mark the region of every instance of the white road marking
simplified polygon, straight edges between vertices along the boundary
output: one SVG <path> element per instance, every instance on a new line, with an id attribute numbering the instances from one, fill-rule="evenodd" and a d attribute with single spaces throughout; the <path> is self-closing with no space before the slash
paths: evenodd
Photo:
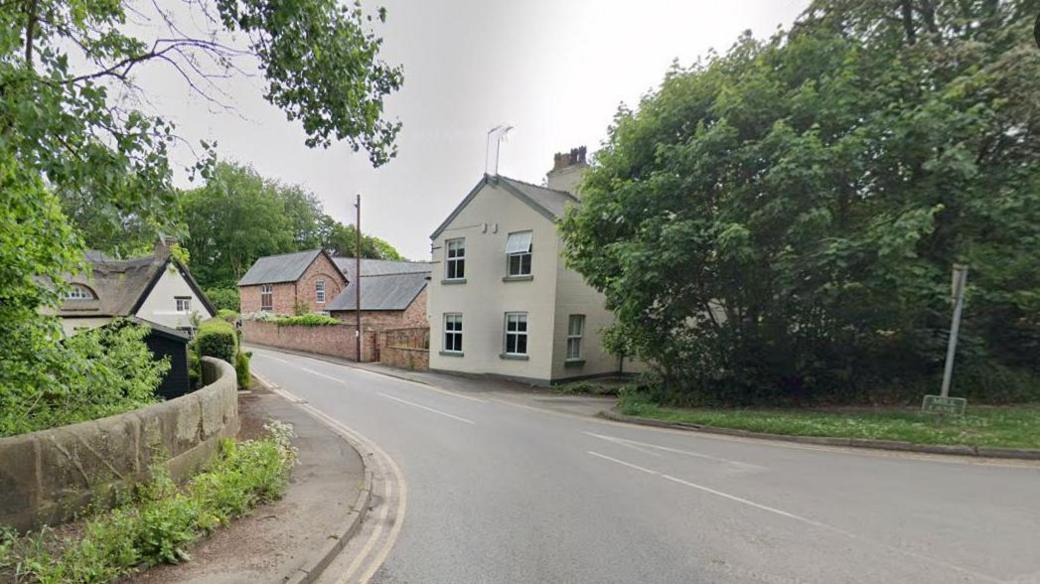
<path id="1" fill-rule="evenodd" d="M 379 395 L 398 402 L 414 407 L 418 408 L 459 421 L 470 424 L 475 424 L 474 421 L 430 407 L 396 397 L 386 393 L 380 392 Z"/>
<path id="2" fill-rule="evenodd" d="M 670 447 L 628 439 L 585 431 L 581 433 L 613 443 L 639 450 L 655 456 L 660 455 L 645 449 L 651 449 L 698 458 L 704 459 L 736 466 L 751 470 L 763 471 L 768 469 L 762 466 L 733 460 L 697 452 Z"/>
<path id="3" fill-rule="evenodd" d="M 733 495 L 681 479 L 665 473 L 660 472 L 592 451 L 586 451 L 590 455 L 648 474 L 710 494 L 791 519 L 853 539 L 865 542 L 915 559 L 962 573 L 984 581 L 1002 584 L 1002 580 L 937 559 L 881 542 L 862 537 L 840 528 Z"/>

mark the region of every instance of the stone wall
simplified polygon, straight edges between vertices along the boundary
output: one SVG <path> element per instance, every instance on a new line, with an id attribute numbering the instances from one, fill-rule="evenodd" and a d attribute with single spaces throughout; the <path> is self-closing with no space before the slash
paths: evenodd
<path id="1" fill-rule="evenodd" d="M 46 524 L 57 524 L 70 519 L 92 502 L 102 506 L 110 503 L 117 492 L 146 477 L 150 465 L 164 462 L 174 479 L 183 480 L 190 476 L 216 452 L 222 438 L 236 436 L 239 424 L 235 370 L 225 362 L 206 357 L 203 361 L 203 380 L 209 384 L 190 394 L 130 412 L 101 419 L 0 439 L 0 525 L 9 525 L 21 530 L 34 529 Z"/>
<path id="2" fill-rule="evenodd" d="M 279 326 L 273 323 L 245 319 L 242 324 L 243 339 L 245 343 L 250 343 L 338 357 L 354 361 L 356 357 L 356 337 L 354 325 L 300 326 Z M 374 361 L 376 352 L 376 334 L 372 331 L 363 331 L 362 354 L 362 361 Z"/>
<path id="3" fill-rule="evenodd" d="M 379 361 L 384 364 L 395 367 L 414 370 L 429 370 L 429 327 L 411 327 L 411 328 L 395 329 L 380 331 L 378 337 L 378 351 Z"/>

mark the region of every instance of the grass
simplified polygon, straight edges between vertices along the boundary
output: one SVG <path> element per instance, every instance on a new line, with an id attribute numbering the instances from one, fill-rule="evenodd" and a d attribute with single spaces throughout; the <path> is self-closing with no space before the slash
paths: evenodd
<path id="1" fill-rule="evenodd" d="M 625 395 L 619 402 L 619 411 L 626 415 L 669 421 L 787 435 L 892 440 L 923 444 L 962 445 L 985 447 L 1040 448 L 1040 404 L 1009 406 L 970 406 L 964 417 L 946 417 L 940 422 L 935 417 L 921 414 L 914 409 L 896 408 L 844 408 L 803 410 L 678 408 L 659 406 L 636 395 Z"/>
<path id="2" fill-rule="evenodd" d="M 220 454 L 207 470 L 197 475 L 183 489 L 176 486 L 162 467 L 155 468 L 151 481 L 137 487 L 129 501 L 113 510 L 100 513 L 80 525 L 61 528 L 63 535 L 48 529 L 18 537 L 12 531 L 0 529 L 0 580 L 44 584 L 71 582 L 98 584 L 107 583 L 152 565 L 190 560 L 187 548 L 191 543 L 262 503 L 279 498 L 283 493 L 297 453 L 291 445 L 292 429 L 286 425 L 275 422 L 265 427 L 269 437 L 242 442 L 224 441 Z"/>
<path id="3" fill-rule="evenodd" d="M 619 391 L 629 383 L 629 381 L 621 378 L 596 378 L 598 379 L 582 380 L 550 386 L 552 390 L 558 393 L 569 395 L 577 394 L 581 395 L 604 396 L 615 396 L 619 395 Z"/>

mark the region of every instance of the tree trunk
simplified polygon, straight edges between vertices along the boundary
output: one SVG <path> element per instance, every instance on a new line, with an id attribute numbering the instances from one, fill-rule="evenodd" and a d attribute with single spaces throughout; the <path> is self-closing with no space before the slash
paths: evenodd
<path id="1" fill-rule="evenodd" d="M 912 45 L 916 43 L 916 33 L 913 18 L 913 8 L 911 4 L 911 0 L 900 0 L 900 3 L 902 15 L 902 21 L 907 44 Z"/>

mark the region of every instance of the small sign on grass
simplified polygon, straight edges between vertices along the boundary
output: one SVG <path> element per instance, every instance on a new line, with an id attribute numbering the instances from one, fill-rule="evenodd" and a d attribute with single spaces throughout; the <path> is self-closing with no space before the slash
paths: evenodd
<path id="1" fill-rule="evenodd" d="M 966 398 L 954 397 L 945 397 L 938 395 L 925 395 L 922 406 L 922 412 L 927 413 L 943 415 L 954 415 L 961 416 L 965 413 L 967 402 Z"/>

